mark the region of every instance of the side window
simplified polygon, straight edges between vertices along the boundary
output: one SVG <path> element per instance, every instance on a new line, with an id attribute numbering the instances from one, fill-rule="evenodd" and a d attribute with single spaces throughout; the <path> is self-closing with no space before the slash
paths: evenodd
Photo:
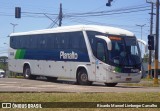
<path id="1" fill-rule="evenodd" d="M 20 44 L 20 40 L 19 37 L 16 37 L 14 38 L 16 42 L 15 43 L 15 48 L 18 49 Z"/>
<path id="2" fill-rule="evenodd" d="M 59 37 L 60 43 L 60 48 L 63 49 L 65 48 L 65 38 L 61 33 L 60 39 Z"/>
<path id="3" fill-rule="evenodd" d="M 70 40 L 71 45 L 71 49 L 75 49 L 85 52 L 87 52 L 87 49 L 84 37 L 82 32 L 72 32 L 71 34 L 70 32 L 70 36 L 71 42 Z"/>
<path id="4" fill-rule="evenodd" d="M 32 37 L 30 36 L 26 36 L 22 37 L 23 39 L 23 48 L 30 49 L 32 46 L 32 42 L 31 41 Z"/>
<path id="5" fill-rule="evenodd" d="M 138 55 L 138 50 L 137 46 L 130 46 L 131 48 L 131 54 L 134 55 Z"/>
<path id="6" fill-rule="evenodd" d="M 41 35 L 21 35 L 23 36 L 19 36 L 11 37 L 10 42 L 11 47 L 15 49 L 30 49 L 41 48 L 45 48 L 47 43 L 46 44 L 46 39 Z"/>
<path id="7" fill-rule="evenodd" d="M 81 36 L 79 47 L 80 45 L 80 49 L 84 52 L 88 52 L 87 51 L 86 43 L 84 37 L 82 32 L 80 36 Z"/>
<path id="8" fill-rule="evenodd" d="M 10 43 L 11 48 L 18 49 L 22 49 L 27 47 L 24 47 L 29 45 L 25 44 L 29 42 L 27 40 L 26 37 L 16 36 L 15 36 L 13 37 L 11 37 L 10 42 Z"/>
<path id="9" fill-rule="evenodd" d="M 47 44 L 47 41 L 45 36 L 43 35 L 36 35 L 38 40 L 38 48 L 43 49 L 45 49 Z"/>
<path id="10" fill-rule="evenodd" d="M 68 49 L 69 47 L 69 38 L 70 38 L 68 33 L 62 33 L 62 37 L 63 35 L 61 42 L 64 49 Z"/>
<path id="11" fill-rule="evenodd" d="M 61 48 L 60 43 L 60 39 L 59 34 L 55 34 L 55 47 L 56 49 L 60 49 Z"/>
<path id="12" fill-rule="evenodd" d="M 119 51 L 120 49 L 120 48 L 117 42 L 115 44 L 115 50 Z"/>
<path id="13" fill-rule="evenodd" d="M 19 48 L 26 49 L 33 49 L 37 48 L 37 36 L 35 35 L 26 35 L 22 37 L 21 38 L 22 42 L 21 43 L 21 47 Z"/>
<path id="14" fill-rule="evenodd" d="M 95 57 L 98 55 L 96 55 L 97 53 L 97 48 L 96 44 L 97 42 L 97 38 L 95 38 L 95 35 L 104 35 L 102 33 L 93 31 L 87 31 L 87 35 L 92 49 L 92 51 Z"/>
<path id="15" fill-rule="evenodd" d="M 15 49 L 16 47 L 16 42 L 15 37 L 11 37 L 10 40 L 10 47 Z"/>
<path id="16" fill-rule="evenodd" d="M 15 43 L 14 41 L 15 50 L 16 49 L 20 49 L 22 46 L 22 41 L 21 37 L 17 36 L 15 37 L 14 38 Z"/>
<path id="17" fill-rule="evenodd" d="M 67 35 L 69 34 L 65 33 L 59 33 L 58 42 L 59 40 L 59 47 L 60 49 L 64 49 L 68 48 L 68 36 Z"/>
<path id="18" fill-rule="evenodd" d="M 102 42 L 97 42 L 97 58 L 102 61 L 105 62 L 106 62 L 105 49 L 104 43 Z"/>
<path id="19" fill-rule="evenodd" d="M 47 48 L 50 49 L 54 49 L 55 47 L 54 48 L 55 42 L 55 37 L 54 36 L 56 35 L 52 34 L 48 34 L 47 37 Z"/>
<path id="20" fill-rule="evenodd" d="M 38 41 L 37 43 L 37 38 L 34 36 L 29 36 L 32 37 L 30 41 L 31 41 L 31 47 L 32 49 L 36 49 L 37 47 Z"/>
<path id="21" fill-rule="evenodd" d="M 80 37 L 79 36 L 75 37 L 77 36 L 75 35 L 76 36 L 72 35 L 72 46 L 70 46 L 74 49 L 79 49 L 80 41 Z"/>

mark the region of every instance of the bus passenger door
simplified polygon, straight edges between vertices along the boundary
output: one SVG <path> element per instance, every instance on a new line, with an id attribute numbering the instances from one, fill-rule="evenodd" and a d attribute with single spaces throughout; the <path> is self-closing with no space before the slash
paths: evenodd
<path id="1" fill-rule="evenodd" d="M 96 57 L 97 55 L 96 66 L 96 81 L 101 81 L 101 82 L 106 80 L 106 72 L 104 68 L 106 60 L 105 43 L 103 40 L 101 40 L 97 42 L 97 53 Z"/>

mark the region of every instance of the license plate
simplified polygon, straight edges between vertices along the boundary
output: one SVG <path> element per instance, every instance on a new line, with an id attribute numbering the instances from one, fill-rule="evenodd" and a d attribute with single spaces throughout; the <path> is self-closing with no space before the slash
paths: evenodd
<path id="1" fill-rule="evenodd" d="M 131 78 L 126 78 L 126 81 L 131 81 L 133 79 Z"/>

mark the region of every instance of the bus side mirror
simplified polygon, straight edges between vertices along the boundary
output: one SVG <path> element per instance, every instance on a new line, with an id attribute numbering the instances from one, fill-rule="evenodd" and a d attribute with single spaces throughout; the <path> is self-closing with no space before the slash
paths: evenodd
<path id="1" fill-rule="evenodd" d="M 108 37 L 100 35 L 95 35 L 95 37 L 101 39 L 105 40 L 105 41 L 107 44 L 108 50 L 112 50 L 112 45 L 111 41 Z"/>
<path id="2" fill-rule="evenodd" d="M 145 53 L 147 53 L 148 49 L 148 46 L 146 42 L 140 39 L 137 39 L 138 42 L 144 45 L 145 49 Z"/>

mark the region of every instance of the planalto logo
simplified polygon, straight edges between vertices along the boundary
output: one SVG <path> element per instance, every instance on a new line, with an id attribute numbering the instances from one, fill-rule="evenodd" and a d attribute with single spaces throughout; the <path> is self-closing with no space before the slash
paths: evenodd
<path id="1" fill-rule="evenodd" d="M 60 59 L 78 59 L 78 54 L 73 51 L 70 53 L 65 53 L 64 51 L 60 51 Z"/>

